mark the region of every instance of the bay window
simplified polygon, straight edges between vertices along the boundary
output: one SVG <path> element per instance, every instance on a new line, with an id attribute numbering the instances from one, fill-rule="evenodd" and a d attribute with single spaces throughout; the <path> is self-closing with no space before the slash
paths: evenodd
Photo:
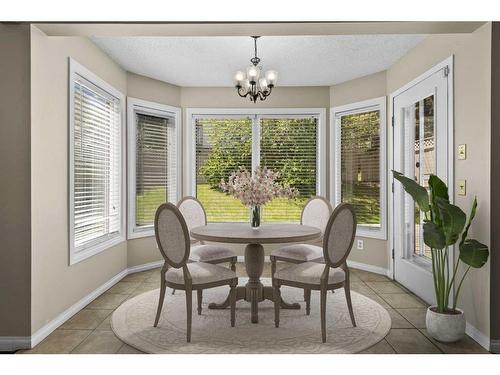
<path id="1" fill-rule="evenodd" d="M 248 220 L 249 212 L 240 202 L 220 190 L 219 185 L 221 179 L 226 179 L 241 166 L 253 171 L 258 165 L 265 166 L 280 173 L 280 183 L 297 188 L 300 196 L 295 200 L 275 199 L 263 208 L 263 220 L 269 222 L 299 222 L 303 205 L 311 196 L 324 194 L 324 126 L 325 111 L 321 109 L 298 109 L 246 110 L 188 109 L 188 143 L 194 148 L 187 162 L 190 169 L 189 191 L 201 201 L 206 209 L 208 222 L 244 222 Z"/>
<path id="2" fill-rule="evenodd" d="M 69 91 L 69 162 L 70 170 L 69 177 L 70 265 L 78 262 L 110 247 L 124 240 L 125 208 L 123 199 L 125 167 L 122 147 L 124 139 L 123 120 L 124 95 L 75 61 L 70 58 Z"/>
<path id="3" fill-rule="evenodd" d="M 332 159 L 335 170 L 332 197 L 335 197 L 335 203 L 347 202 L 353 205 L 356 213 L 358 226 L 357 235 L 362 236 L 382 239 L 386 239 L 386 194 L 385 187 L 386 161 L 385 136 L 386 132 L 385 97 L 333 108 L 331 113 L 333 146 Z"/>
<path id="4" fill-rule="evenodd" d="M 180 196 L 180 173 L 179 160 L 180 128 L 178 123 L 180 116 L 180 109 L 156 103 L 128 97 L 128 117 L 127 115 L 128 127 L 128 205 L 129 209 L 128 226 L 128 238 L 135 238 L 154 235 L 154 230 L 153 226 L 156 209 L 164 202 L 176 203 Z"/>

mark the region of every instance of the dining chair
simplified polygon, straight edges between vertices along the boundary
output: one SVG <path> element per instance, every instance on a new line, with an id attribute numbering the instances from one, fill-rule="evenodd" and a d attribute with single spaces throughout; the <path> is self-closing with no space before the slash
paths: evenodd
<path id="1" fill-rule="evenodd" d="M 191 245 L 190 262 L 203 262 L 213 264 L 229 263 L 231 270 L 236 271 L 237 256 L 234 252 L 227 248 L 219 245 L 209 245 L 195 239 L 190 238 Z M 189 231 L 193 228 L 199 226 L 203 226 L 207 224 L 207 218 L 205 210 L 201 202 L 193 196 L 186 196 L 177 203 L 177 205 L 185 220 Z M 198 314 L 201 314 L 201 309 L 202 291 L 198 291 Z M 171 292 L 175 294 L 175 289 Z"/>
<path id="2" fill-rule="evenodd" d="M 310 315 L 310 298 L 311 290 L 320 290 L 321 331 L 323 344 L 326 341 L 326 309 L 327 291 L 340 288 L 344 288 L 348 308 L 352 325 L 356 327 L 355 319 L 352 306 L 350 290 L 349 271 L 346 261 L 352 247 L 356 230 L 356 217 L 352 205 L 343 202 L 335 208 L 327 223 L 323 238 L 323 251 L 324 263 L 314 262 L 306 262 L 289 266 L 283 269 L 276 271 L 272 279 L 274 295 L 275 321 L 275 326 L 279 327 L 281 293 L 279 288 L 283 285 L 305 289 L 309 295 L 306 301 L 306 314 Z"/>
<path id="3" fill-rule="evenodd" d="M 323 256 L 323 251 L 322 247 L 311 244 L 292 244 L 273 250 L 270 255 L 271 265 L 271 273 L 274 274 L 276 270 L 276 261 L 282 261 L 297 264 L 317 260 L 321 260 Z M 300 223 L 303 225 L 309 225 L 321 229 L 323 235 L 324 231 L 333 209 L 329 201 L 320 196 L 314 196 L 307 201 L 302 211 Z M 321 241 L 321 238 L 316 241 Z"/>
<path id="4" fill-rule="evenodd" d="M 164 259 L 164 264 L 161 270 L 160 295 L 154 327 L 157 327 L 164 302 L 166 287 L 181 290 L 185 290 L 186 298 L 187 326 L 187 342 L 191 342 L 192 304 L 192 292 L 226 285 L 230 285 L 230 293 L 231 327 L 235 326 L 235 319 L 236 287 L 239 282 L 235 272 L 225 267 L 203 262 L 188 262 L 190 254 L 190 239 L 187 225 L 179 209 L 171 203 L 164 203 L 157 209 L 154 224 L 156 241 L 161 254 Z"/>

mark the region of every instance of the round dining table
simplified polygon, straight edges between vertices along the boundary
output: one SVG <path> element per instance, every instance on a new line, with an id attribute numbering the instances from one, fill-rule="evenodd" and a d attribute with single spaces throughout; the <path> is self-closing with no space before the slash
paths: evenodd
<path id="1" fill-rule="evenodd" d="M 251 227 L 248 223 L 211 223 L 204 226 L 192 228 L 190 232 L 192 237 L 201 241 L 241 244 L 246 244 L 244 259 L 246 272 L 249 278 L 246 286 L 237 286 L 237 300 L 244 300 L 251 303 L 251 323 L 258 323 L 258 303 L 267 299 L 274 302 L 274 295 L 272 286 L 263 286 L 260 279 L 263 273 L 264 261 L 264 244 L 289 243 L 303 242 L 318 239 L 321 235 L 321 230 L 311 226 L 295 224 L 265 224 L 256 229 Z M 222 304 L 210 303 L 209 309 L 223 309 L 229 307 L 230 302 L 229 297 Z M 296 303 L 290 304 L 282 300 L 280 302 L 281 308 L 288 309 L 300 309 L 300 305 Z"/>

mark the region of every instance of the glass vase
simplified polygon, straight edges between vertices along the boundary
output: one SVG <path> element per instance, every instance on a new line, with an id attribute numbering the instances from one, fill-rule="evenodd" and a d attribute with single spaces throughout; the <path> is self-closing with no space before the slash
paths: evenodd
<path id="1" fill-rule="evenodd" d="M 253 229 L 257 229 L 260 227 L 261 219 L 261 206 L 253 206 L 252 208 L 251 206 L 250 218 L 250 222 L 251 226 Z"/>

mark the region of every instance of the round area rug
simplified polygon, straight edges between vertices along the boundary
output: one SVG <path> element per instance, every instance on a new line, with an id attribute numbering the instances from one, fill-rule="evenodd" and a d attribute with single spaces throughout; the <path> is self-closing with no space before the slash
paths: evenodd
<path id="1" fill-rule="evenodd" d="M 123 303 L 113 314 L 111 323 L 114 333 L 124 342 L 146 353 L 204 353 L 224 354 L 229 353 L 355 353 L 370 347 L 384 338 L 391 326 L 391 320 L 387 311 L 375 301 L 355 292 L 351 292 L 353 306 L 357 327 L 352 327 L 343 290 L 339 289 L 327 295 L 327 342 L 323 344 L 321 340 L 319 291 L 312 291 L 310 316 L 306 316 L 302 290 L 294 288 L 282 287 L 282 297 L 289 302 L 301 302 L 301 310 L 289 310 L 281 309 L 279 329 L 274 327 L 274 304 L 270 301 L 259 302 L 259 323 L 253 325 L 250 321 L 250 303 L 238 300 L 236 307 L 236 327 L 230 327 L 230 310 L 208 310 L 208 303 L 224 301 L 228 293 L 230 287 L 219 287 L 203 291 L 203 315 L 198 315 L 196 309 L 196 293 L 193 293 L 193 314 L 191 343 L 186 343 L 186 317 L 185 296 L 183 291 L 176 291 L 174 296 L 168 288 L 158 328 L 153 327 L 158 301 L 159 289 L 139 295 Z M 238 285 L 244 285 L 247 281 L 241 277 Z M 270 285 L 270 279 L 262 279 L 264 285 Z"/>

